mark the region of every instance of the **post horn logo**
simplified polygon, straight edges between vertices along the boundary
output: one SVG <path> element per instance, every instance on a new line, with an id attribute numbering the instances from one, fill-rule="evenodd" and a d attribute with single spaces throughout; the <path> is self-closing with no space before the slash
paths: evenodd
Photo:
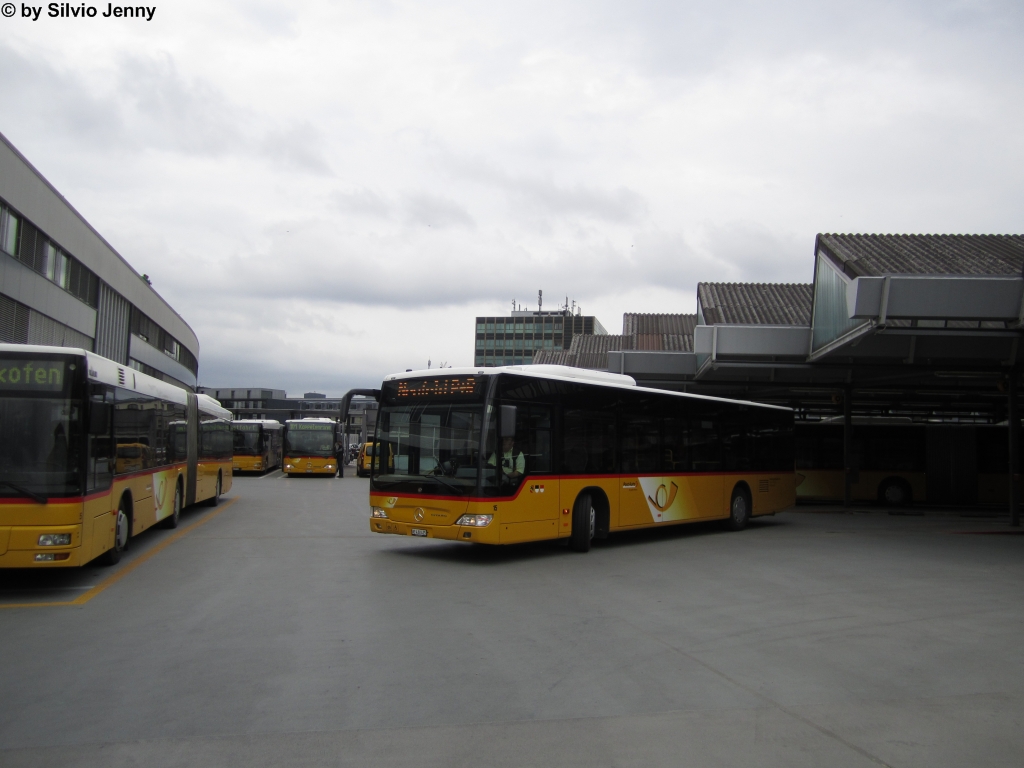
<path id="1" fill-rule="evenodd" d="M 413 517 L 416 522 L 422 522 L 425 516 L 423 508 L 417 508 L 414 513 Z"/>
<path id="2" fill-rule="evenodd" d="M 676 497 L 678 490 L 677 483 L 671 482 L 669 490 L 663 482 L 657 489 L 653 497 L 648 495 L 648 500 L 661 512 L 665 512 L 673 503 Z"/>

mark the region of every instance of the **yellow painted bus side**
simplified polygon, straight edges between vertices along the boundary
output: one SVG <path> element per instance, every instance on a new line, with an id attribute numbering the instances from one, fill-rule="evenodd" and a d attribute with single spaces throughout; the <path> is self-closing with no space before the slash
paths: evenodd
<path id="1" fill-rule="evenodd" d="M 753 516 L 772 514 L 790 507 L 796 502 L 793 473 L 774 472 L 636 476 L 565 477 L 533 476 L 525 478 L 514 497 L 489 499 L 390 494 L 371 491 L 370 506 L 383 510 L 387 517 L 370 517 L 370 530 L 374 532 L 494 544 L 505 544 L 563 538 L 571 535 L 572 510 L 577 498 L 586 490 L 598 489 L 607 500 L 610 532 L 728 518 L 733 490 L 740 484 L 746 485 L 750 495 Z M 484 528 L 455 525 L 460 517 L 467 514 L 493 515 L 493 521 Z"/>

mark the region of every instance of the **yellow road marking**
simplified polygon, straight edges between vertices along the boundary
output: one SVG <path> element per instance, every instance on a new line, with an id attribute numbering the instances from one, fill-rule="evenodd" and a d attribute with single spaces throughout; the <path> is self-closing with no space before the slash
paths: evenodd
<path id="1" fill-rule="evenodd" d="M 235 498 L 224 503 L 216 510 L 190 525 L 175 533 L 123 567 L 95 586 L 72 601 L 60 601 L 29 603 L 16 603 L 0 604 L 0 609 L 25 608 L 83 605 L 164 549 L 214 518 L 224 511 L 239 499 Z"/>

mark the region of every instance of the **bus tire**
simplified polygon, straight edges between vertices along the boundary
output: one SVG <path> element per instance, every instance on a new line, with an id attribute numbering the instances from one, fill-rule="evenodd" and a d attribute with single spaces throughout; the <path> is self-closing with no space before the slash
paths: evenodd
<path id="1" fill-rule="evenodd" d="M 219 472 L 218 475 L 214 495 L 206 501 L 206 505 L 212 507 L 218 506 L 222 487 L 222 476 Z"/>
<path id="2" fill-rule="evenodd" d="M 167 518 L 163 521 L 163 528 L 173 529 L 178 527 L 180 520 L 182 504 L 181 484 L 180 481 L 175 483 L 175 489 L 172 515 Z"/>
<path id="3" fill-rule="evenodd" d="M 103 565 L 111 566 L 116 564 L 121 560 L 123 553 L 126 549 L 131 535 L 131 520 L 127 498 L 122 496 L 116 515 L 114 545 L 101 556 L 100 560 Z"/>
<path id="4" fill-rule="evenodd" d="M 744 529 L 749 521 L 751 516 L 751 505 L 749 493 L 744 486 L 737 485 L 733 491 L 730 503 L 730 515 L 728 519 L 728 530 L 737 531 Z"/>
<path id="5" fill-rule="evenodd" d="M 569 545 L 574 551 L 584 553 L 590 550 L 595 531 L 596 513 L 589 493 L 584 493 L 578 496 L 574 505 L 572 516 L 572 526 Z"/>
<path id="6" fill-rule="evenodd" d="M 878 500 L 880 504 L 891 506 L 906 506 L 912 502 L 912 490 L 907 482 L 901 478 L 888 478 L 880 484 L 878 492 Z"/>

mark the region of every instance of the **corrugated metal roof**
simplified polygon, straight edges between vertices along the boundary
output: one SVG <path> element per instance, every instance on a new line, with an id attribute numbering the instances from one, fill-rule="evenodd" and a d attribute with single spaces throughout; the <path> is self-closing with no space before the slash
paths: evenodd
<path id="1" fill-rule="evenodd" d="M 929 275 L 1007 275 L 1020 276 L 1024 267 L 1024 235 L 887 235 L 865 234 L 818 234 L 815 249 L 824 253 L 850 277 L 896 274 Z"/>
<path id="2" fill-rule="evenodd" d="M 573 336 L 570 351 L 575 357 L 575 367 L 599 370 L 607 370 L 607 352 L 634 348 L 634 339 L 630 336 L 604 334 L 606 335 L 586 335 L 578 334 Z"/>
<path id="3" fill-rule="evenodd" d="M 623 335 L 650 335 L 673 334 L 687 336 L 692 336 L 696 321 L 696 314 L 664 314 L 642 313 L 624 313 L 623 318 Z"/>
<path id="4" fill-rule="evenodd" d="M 698 283 L 698 300 L 707 324 L 809 325 L 812 299 L 812 284 L 705 283 Z"/>
<path id="5" fill-rule="evenodd" d="M 575 366 L 575 356 L 569 350 L 563 349 L 545 349 L 535 351 L 533 358 L 533 364 L 546 364 Z"/>

